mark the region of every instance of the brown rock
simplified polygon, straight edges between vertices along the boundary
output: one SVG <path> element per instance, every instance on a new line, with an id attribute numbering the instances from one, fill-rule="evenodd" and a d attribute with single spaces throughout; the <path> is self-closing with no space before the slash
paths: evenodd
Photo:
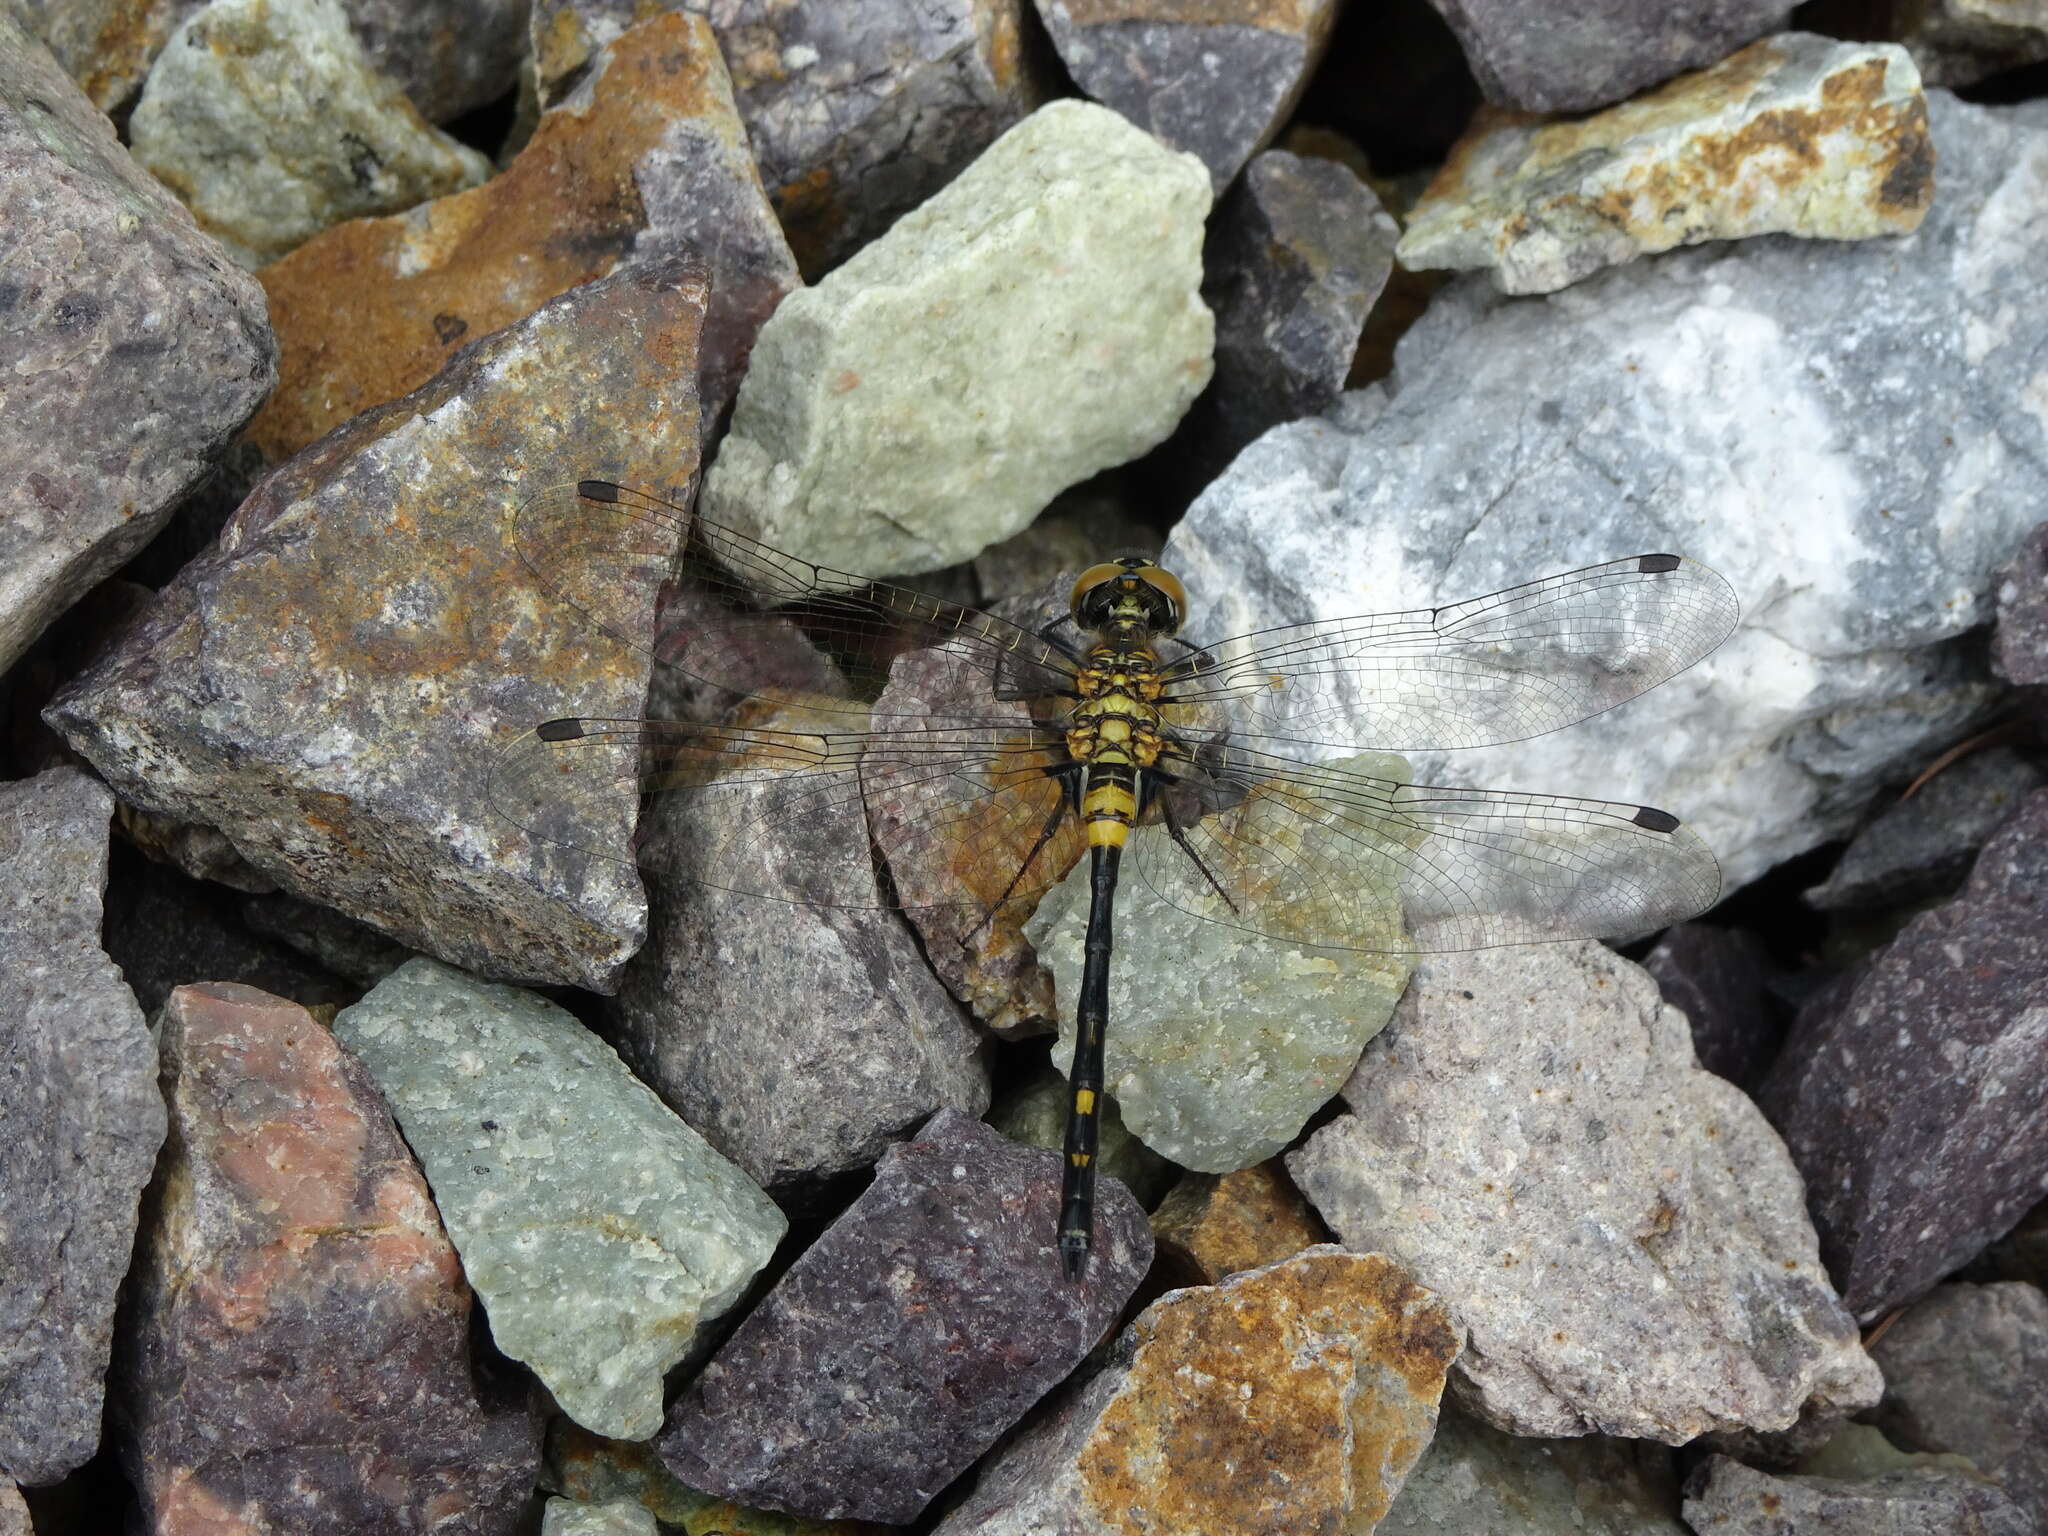
<path id="1" fill-rule="evenodd" d="M 165 1012 L 161 1042 L 173 1127 L 124 1341 L 124 1453 L 157 1536 L 273 1532 L 305 1536 L 366 1532 L 510 1533 L 538 1468 L 537 1425 L 518 1401 L 481 1404 L 467 1358 L 470 1295 L 421 1176 L 366 1073 L 307 1012 L 251 988 L 219 984 L 178 989 Z"/>
<path id="2" fill-rule="evenodd" d="M 1289 1179 L 1279 1159 L 1223 1175 L 1192 1174 L 1182 1179 L 1151 1216 L 1159 1256 L 1179 1263 L 1193 1279 L 1182 1283 L 1216 1284 L 1229 1275 L 1274 1264 L 1312 1246 L 1330 1241 L 1328 1231 Z"/>
<path id="3" fill-rule="evenodd" d="M 700 396 L 711 420 L 736 385 L 755 331 L 797 279 L 753 169 L 716 42 L 706 24 L 693 16 L 664 13 L 622 35 L 597 61 L 576 93 L 542 118 L 531 140 L 504 172 L 483 185 L 387 218 L 350 221 L 314 239 L 261 272 L 280 339 L 279 388 L 247 433 L 269 459 L 281 459 L 355 415 L 423 385 L 460 348 L 529 314 L 548 299 L 627 264 L 696 251 L 708 265 L 711 297 L 700 355 Z"/>
<path id="4" fill-rule="evenodd" d="M 25 1503 L 12 1481 L 0 1476 L 0 1536 L 33 1536 Z"/>

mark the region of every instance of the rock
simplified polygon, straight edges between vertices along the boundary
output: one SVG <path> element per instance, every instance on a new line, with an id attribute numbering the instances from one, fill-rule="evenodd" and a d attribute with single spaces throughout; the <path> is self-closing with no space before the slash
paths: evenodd
<path id="1" fill-rule="evenodd" d="M 1187 1174 L 1152 1214 L 1152 1227 L 1160 1261 L 1177 1264 L 1190 1283 L 1214 1285 L 1230 1275 L 1274 1264 L 1330 1239 L 1327 1231 L 1275 1159 L 1227 1175 Z"/>
<path id="2" fill-rule="evenodd" d="M 1696 1067 L 1685 1021 L 1641 970 L 1594 942 L 1430 956 L 1343 1094 L 1352 1112 L 1323 1127 L 1286 1160 L 1298 1186 L 1351 1249 L 1387 1253 L 1454 1308 L 1470 1335 L 1455 1381 L 1459 1403 L 1509 1434 L 1541 1436 L 1614 1433 L 1677 1445 L 1716 1428 L 1787 1428 L 1809 1401 L 1842 1414 L 1875 1402 L 1881 1383 L 1820 1266 L 1797 1175 L 1765 1121 L 1738 1089 Z"/>
<path id="3" fill-rule="evenodd" d="M 484 1303 L 497 1348 L 532 1367 L 567 1415 L 601 1434 L 648 1439 L 662 1427 L 662 1373 L 682 1359 L 706 1327 L 741 1298 L 788 1228 L 774 1204 L 630 1074 L 611 1049 L 560 1007 L 514 988 L 485 984 L 426 959 L 415 958 L 335 1019 L 334 1030 L 375 1077 L 423 1167 L 467 1275 Z"/>
<path id="4" fill-rule="evenodd" d="M 1180 427 L 1175 444 L 1197 486 L 1215 476 L 1247 444 L 1274 425 L 1324 411 L 1338 400 L 1369 314 L 1388 281 L 1399 228 L 1368 186 L 1338 162 L 1273 150 L 1255 158 L 1212 216 L 1205 245 L 1203 297 L 1216 316 L 1215 371 L 1211 384 Z"/>
<path id="5" fill-rule="evenodd" d="M 1059 1164 L 1052 1154 L 1022 1149 L 956 1111 L 941 1111 L 912 1142 L 890 1149 L 868 1190 L 801 1256 L 675 1404 L 658 1450 L 678 1478 L 737 1500 L 814 1516 L 907 1522 L 1076 1365 L 1114 1320 L 1149 1265 L 1152 1246 L 1141 1209 L 1112 1182 L 1100 1186 L 1093 1260 L 1083 1284 L 1061 1281 L 1054 1249 Z"/>
<path id="6" fill-rule="evenodd" d="M 1952 891 L 1963 881 L 1982 846 L 2033 791 L 2048 783 L 2048 774 L 2011 748 L 1999 747 L 1967 755 L 1927 780 L 1911 798 L 1902 798 L 1887 806 L 1858 832 L 1825 882 L 1804 892 L 1806 904 L 1823 911 L 1856 911 L 1903 906 Z"/>
<path id="7" fill-rule="evenodd" d="M 1745 1090 L 1754 1085 L 1770 1064 L 1784 1033 L 1769 980 L 1775 969 L 1763 940 L 1747 930 L 1721 928 L 1697 921 L 1671 926 L 1640 962 L 1658 985 L 1663 1000 L 1686 1015 L 1699 1065 Z"/>
<path id="8" fill-rule="evenodd" d="M 1389 1260 L 1322 1247 L 1212 1286 L 1169 1292 L 1146 1309 L 1116 1343 L 1107 1367 L 1085 1384 L 1069 1389 L 986 1466 L 973 1493 L 936 1527 L 934 1536 L 1011 1536 L 1058 1530 L 1064 1536 L 1103 1536 L 1136 1530 L 1186 1532 L 1373 1531 L 1433 1432 L 1446 1369 L 1459 1350 L 1460 1329 L 1440 1301 Z"/>
<path id="9" fill-rule="evenodd" d="M 344 219 L 391 213 L 483 182 L 492 171 L 486 158 L 428 125 L 395 82 L 378 71 L 351 29 L 341 0 L 214 0 L 179 26 L 148 79 L 128 126 L 136 160 L 179 195 L 204 228 L 246 267 L 262 266 Z"/>
<path id="10" fill-rule="evenodd" d="M 1854 983 L 1826 992 L 1804 1011 L 1757 1099 L 1781 1133 L 1804 1178 L 1821 1249 L 1851 1311 L 1867 1322 L 1914 1298 L 2010 1228 L 2039 1196 L 2048 1171 L 2048 1079 L 2039 1071 L 2048 1025 L 2041 998 L 2048 981 L 2048 937 L 2041 906 L 2048 883 L 2048 791 L 2036 791 L 1985 848 L 1961 896 L 1914 919 Z"/>
<path id="11" fill-rule="evenodd" d="M 470 1294 L 418 1170 L 363 1068 L 305 1011 L 246 986 L 181 987 L 163 1014 L 162 1044 L 173 1131 L 157 1209 L 134 1275 L 132 1315 L 124 1313 L 123 1454 L 156 1536 L 239 1529 L 314 1533 L 425 1530 L 510 1536 L 538 1465 L 538 1430 L 519 1393 L 477 1393 L 468 1356 Z"/>
<path id="12" fill-rule="evenodd" d="M 547 1502 L 541 1536 L 657 1536 L 658 1526 L 654 1515 L 634 1500 L 622 1500 L 599 1504 L 581 1504 L 568 1499 L 554 1498 Z"/>
<path id="13" fill-rule="evenodd" d="M 0 1478 L 0 1536 L 34 1536 L 29 1520 L 28 1510 L 20 1494 L 11 1480 Z"/>
<path id="14" fill-rule="evenodd" d="M 2043 523 L 2026 536 L 2011 561 L 1996 573 L 1997 616 L 1992 645 L 1992 666 L 1998 676 L 2017 686 L 2037 688 L 2048 683 L 2048 523 Z"/>
<path id="15" fill-rule="evenodd" d="M 2035 1522 L 1999 1489 L 1953 1471 L 1905 1470 L 1866 1480 L 1771 1475 L 1718 1455 L 1710 1457 L 1689 1480 L 1683 1515 L 1693 1531 L 1718 1536 L 1930 1536 L 2032 1536 Z"/>
<path id="16" fill-rule="evenodd" d="M 1668 1450 L 1645 1442 L 1590 1435 L 1570 1439 L 1542 1440 L 1509 1436 L 1446 1405 L 1430 1443 L 1373 1536 L 1639 1536 L 1688 1536 L 1678 1517 L 1678 1487 Z"/>
<path id="17" fill-rule="evenodd" d="M 251 896 L 241 904 L 240 915 L 248 930 L 283 944 L 315 964 L 367 991 L 412 957 L 410 951 L 342 913 L 279 893 Z"/>
<path id="18" fill-rule="evenodd" d="M 2030 1209 L 2014 1228 L 1989 1246 L 1969 1268 L 1965 1277 L 1972 1280 L 2021 1280 L 2048 1290 L 2048 1199 Z"/>
<path id="19" fill-rule="evenodd" d="M 275 462 L 354 416 L 424 385 L 461 348 L 526 316 L 552 297 L 622 267 L 654 267 L 687 251 L 705 261 L 711 292 L 696 364 L 705 421 L 715 421 L 743 369 L 754 333 L 797 278 L 750 161 L 711 29 L 694 16 L 655 15 L 609 48 L 572 97 L 542 118 L 531 140 L 500 176 L 397 216 L 337 226 L 262 273 L 282 345 L 278 391 L 250 427 L 250 439 Z"/>
<path id="20" fill-rule="evenodd" d="M 1410 956 L 1337 951 L 1284 942 L 1233 925 L 1219 898 L 1174 906 L 1147 881 L 1146 860 L 1180 858 L 1162 826 L 1138 827 L 1129 844 L 1116 907 L 1116 945 L 1110 976 L 1105 1082 L 1130 1130 L 1155 1151 L 1197 1172 L 1230 1172 L 1281 1152 L 1349 1077 L 1361 1050 L 1389 1019 L 1410 973 Z M 1064 1013 L 1054 1064 L 1068 1071 L 1072 1055 L 1072 1003 L 1078 995 L 1088 901 L 1086 865 L 1044 897 L 1025 931 L 1053 972 Z M 1356 903 L 1379 904 L 1386 944 L 1401 942 L 1401 907 L 1387 891 L 1360 886 L 1330 891 L 1297 909 L 1305 931 L 1314 932 L 1325 912 L 1348 911 Z M 1369 754 L 1356 764 L 1361 771 L 1406 779 L 1405 765 L 1393 754 Z"/>
<path id="21" fill-rule="evenodd" d="M 1721 571 L 1742 600 L 1744 625 L 1703 664 L 1608 716 L 1513 746 L 1413 758 L 1418 782 L 1487 783 L 1622 799 L 1690 816 L 1734 889 L 1792 855 L 1846 833 L 1879 787 L 1952 742 L 1997 699 L 1963 635 L 1990 619 L 1991 573 L 2041 514 L 2024 475 L 1999 469 L 2048 441 L 2023 399 L 2048 336 L 2048 269 L 2017 231 L 2048 215 L 2048 108 L 1972 108 L 1936 91 L 1928 96 L 1945 189 L 1918 232 L 1891 242 L 1825 245 L 1768 237 L 1613 269 L 1547 301 L 1504 301 L 1470 281 L 1446 287 L 1403 343 L 1390 390 L 1355 391 L 1325 419 L 1275 428 L 1247 449 L 1178 524 L 1162 558 L 1187 584 L 1195 614 L 1185 638 L 1203 646 L 1236 632 L 1461 598 L 1636 551 L 1676 550 Z M 1333 757 L 1349 744 L 1377 745 L 1370 711 L 1355 699 L 1314 736 Z"/>
<path id="22" fill-rule="evenodd" d="M 2004 1489 L 2037 1522 L 2048 1522 L 2048 1297 L 2031 1284 L 2011 1282 L 1987 1285 L 1941 1285 L 1898 1319 L 1872 1346 L 1888 1384 L 1876 1421 L 1896 1443 L 1923 1451 L 1960 1453 Z"/>
<path id="23" fill-rule="evenodd" d="M 986 1117 L 989 1124 L 1016 1142 L 1057 1151 L 1062 1150 L 1071 1097 L 1066 1077 L 1048 1064 L 1037 1069 L 990 1109 Z M 1119 1180 L 1143 1208 L 1152 1209 L 1176 1182 L 1177 1170 L 1167 1160 L 1154 1153 L 1125 1128 L 1115 1102 L 1106 1100 L 1102 1108 L 1095 1162 L 1099 1174 Z"/>
<path id="24" fill-rule="evenodd" d="M 1338 0 L 1229 0 L 1192 7 L 1167 0 L 1037 0 L 1037 10 L 1066 69 L 1083 92 L 1173 147 L 1197 154 L 1208 168 L 1218 195 L 1290 115 L 1327 44 Z"/>
<path id="25" fill-rule="evenodd" d="M 1208 178 L 1194 157 L 1171 152 L 1103 107 L 1056 101 L 1004 135 L 953 182 L 816 285 L 791 295 L 762 329 L 727 437 L 704 489 L 705 514 L 805 557 L 852 571 L 917 572 L 954 564 L 1022 528 L 1063 488 L 1158 444 L 1209 378 L 1213 324 L 1198 296 L 1201 226 L 1208 209 Z"/>
<path id="26" fill-rule="evenodd" d="M 2035 0 L 1928 0 L 1924 3 L 1898 7 L 1890 12 L 1893 35 L 1910 51 L 1928 83 L 1951 87 L 1966 87 L 1998 73 L 2048 59 L 2048 7 Z"/>
<path id="27" fill-rule="evenodd" d="M 1061 494 L 1024 530 L 983 550 L 972 562 L 979 602 L 985 607 L 1007 599 L 1030 598 L 1054 590 L 1063 600 L 1079 573 L 1107 556 L 1140 553 L 1156 557 L 1162 541 L 1156 529 L 1140 518 L 1119 496 L 1089 484 Z"/>
<path id="28" fill-rule="evenodd" d="M 1635 0 L 1602 0 L 1574 7 L 1569 14 L 1532 10 L 1514 0 L 1431 0 L 1456 35 L 1488 100 L 1529 111 L 1572 112 L 1603 106 L 1678 73 L 1718 61 L 1742 44 L 1780 28 L 1793 8 L 1786 0 L 1718 0 L 1678 8 Z"/>
<path id="29" fill-rule="evenodd" d="M 1934 156 L 1918 74 L 1903 49 L 1887 44 L 1845 43 L 1807 33 L 1788 33 L 1753 44 L 1721 63 L 1591 118 L 1553 123 L 1483 114 L 1413 210 L 1397 250 L 1404 267 L 1490 269 L 1504 293 L 1547 293 L 1607 267 L 1682 245 L 1770 233 L 1839 239 L 1911 233 L 1923 219 L 1934 194 Z"/>
<path id="30" fill-rule="evenodd" d="M 684 0 L 716 27 L 759 173 L 806 277 L 816 279 L 952 180 L 974 157 L 1042 100 L 1045 93 L 1022 37 L 1022 0 Z M 535 0 L 532 18 L 533 53 L 542 102 L 553 103 L 596 54 L 646 13 L 642 0 Z"/>
<path id="31" fill-rule="evenodd" d="M 674 1526 L 690 1536 L 887 1536 L 881 1529 L 864 1522 L 816 1521 L 750 1509 L 688 1487 L 669 1473 L 649 1444 L 604 1439 L 559 1418 L 550 1427 L 546 1455 L 546 1483 L 579 1501 L 601 1504 L 626 1499 L 639 1503 L 665 1527 Z"/>
<path id="32" fill-rule="evenodd" d="M 101 898 L 106 879 L 110 794 L 73 768 L 56 768 L 0 789 L 0 1009 L 0 1184 L 6 1209 L 0 1223 L 0 1489 L 54 1482 L 92 1458 L 98 1445 L 117 1291 L 128 1268 L 139 1203 L 166 1129 L 153 1049 L 135 1000 L 100 945 Z"/>
<path id="33" fill-rule="evenodd" d="M 982 1042 L 934 975 L 912 933 L 877 892 L 867 826 L 858 801 L 843 801 L 840 814 L 762 821 L 761 796 L 777 792 L 771 784 L 719 798 L 679 794 L 653 802 L 637 850 L 651 897 L 650 940 L 623 975 L 610 1016 L 629 1060 L 671 1106 L 760 1184 L 788 1202 L 809 1203 L 839 1176 L 865 1170 L 893 1143 L 942 1106 L 980 1115 L 990 1100 Z M 802 730 L 803 716 L 785 713 L 748 722 Z M 827 728 L 859 728 L 860 717 L 834 713 Z"/>
<path id="34" fill-rule="evenodd" d="M 490 810 L 485 783 L 495 754 L 518 731 L 575 706 L 609 714 L 635 712 L 646 689 L 648 657 L 593 635 L 547 595 L 504 538 L 506 514 L 531 488 L 588 473 L 688 485 L 700 443 L 691 368 L 706 293 L 700 274 L 672 263 L 582 286 L 474 347 L 419 391 L 372 413 L 270 475 L 241 507 L 213 554 L 187 567 L 114 651 L 76 679 L 45 715 L 125 797 L 160 813 L 219 827 L 246 859 L 292 894 L 338 908 L 413 948 L 496 975 L 607 987 L 642 937 L 644 905 L 630 868 L 534 839 Z M 626 847 L 638 801 L 623 784 L 590 836 Z M 572 393 L 603 408 L 561 410 Z"/>
<path id="35" fill-rule="evenodd" d="M 178 502 L 201 483 L 273 384 L 275 351 L 258 285 L 228 262 L 165 190 L 135 166 L 107 122 L 66 78 L 48 53 L 0 9 L 0 313 L 0 459 L 11 466 L 0 500 L 0 672 L 8 668 L 45 626 L 141 549 L 168 520 Z"/>

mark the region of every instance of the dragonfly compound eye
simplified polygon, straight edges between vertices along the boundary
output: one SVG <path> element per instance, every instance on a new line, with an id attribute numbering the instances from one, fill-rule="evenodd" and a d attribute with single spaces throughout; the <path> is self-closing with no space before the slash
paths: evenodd
<path id="1" fill-rule="evenodd" d="M 1126 558 L 1089 567 L 1076 582 L 1070 600 L 1074 621 L 1084 629 L 1098 629 L 1108 624 L 1120 608 L 1135 605 L 1155 634 L 1173 634 L 1183 622 L 1186 604 L 1185 590 L 1177 578 L 1142 556 Z"/>

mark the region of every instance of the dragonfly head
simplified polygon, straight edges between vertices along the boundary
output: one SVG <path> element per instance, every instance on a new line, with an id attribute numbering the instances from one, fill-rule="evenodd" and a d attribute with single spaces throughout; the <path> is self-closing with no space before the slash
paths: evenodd
<path id="1" fill-rule="evenodd" d="M 1186 593 L 1179 579 L 1145 556 L 1128 556 L 1088 568 L 1075 583 L 1070 602 L 1075 623 L 1084 630 L 1099 631 L 1119 622 L 1142 622 L 1150 633 L 1163 636 L 1177 632 L 1185 617 Z"/>

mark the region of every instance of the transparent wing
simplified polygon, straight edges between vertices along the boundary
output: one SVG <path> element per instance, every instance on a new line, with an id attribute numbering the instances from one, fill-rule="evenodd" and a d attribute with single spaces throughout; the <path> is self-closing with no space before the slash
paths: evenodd
<path id="1" fill-rule="evenodd" d="M 1061 877 L 1080 852 L 1081 833 L 1066 809 L 1064 785 L 1047 771 L 1068 759 L 1059 738 L 1015 723 L 864 732 L 578 717 L 547 722 L 509 745 L 491 765 L 488 792 L 493 808 L 538 838 L 622 861 L 629 851 L 593 842 L 590 831 L 624 782 L 663 796 L 656 836 L 665 860 L 702 885 L 778 900 L 833 907 L 971 908 L 981 912 L 1034 898 Z M 879 821 L 888 823 L 890 843 L 945 850 L 944 878 L 919 878 L 911 888 L 877 878 L 870 851 Z"/>
<path id="2" fill-rule="evenodd" d="M 548 589 L 611 635 L 673 669 L 745 696 L 818 683 L 807 671 L 820 659 L 838 670 L 856 700 L 875 699 L 887 682 L 891 661 L 908 650 L 945 644 L 988 677 L 998 698 L 1032 698 L 1072 692 L 1076 663 L 1062 647 L 992 615 L 794 558 L 649 492 L 594 479 L 549 488 L 523 503 L 514 516 L 512 540 L 517 552 Z M 650 634 L 647 592 L 661 591 Z"/>
<path id="3" fill-rule="evenodd" d="M 1334 764 L 1310 766 L 1231 745 L 1175 767 L 1181 782 L 1162 788 L 1159 812 L 1180 824 L 1182 843 L 1152 828 L 1133 853 L 1139 876 L 1166 901 L 1196 915 L 1299 944 L 1395 953 L 1452 951 L 1533 942 L 1634 935 L 1696 915 L 1719 897 L 1719 867 L 1704 842 L 1667 813 L 1636 805 L 1550 795 L 1422 786 Z"/>
<path id="4" fill-rule="evenodd" d="M 1739 608 L 1730 585 L 1713 570 L 1678 556 L 1653 553 L 1591 566 L 1452 605 L 1287 626 L 1243 635 L 1174 662 L 1164 670 L 1172 700 L 1219 711 L 1237 735 L 1253 732 L 1284 741 L 1414 752 L 1501 744 L 1544 734 L 1611 708 L 1684 670 L 1714 649 L 1734 628 Z"/>

